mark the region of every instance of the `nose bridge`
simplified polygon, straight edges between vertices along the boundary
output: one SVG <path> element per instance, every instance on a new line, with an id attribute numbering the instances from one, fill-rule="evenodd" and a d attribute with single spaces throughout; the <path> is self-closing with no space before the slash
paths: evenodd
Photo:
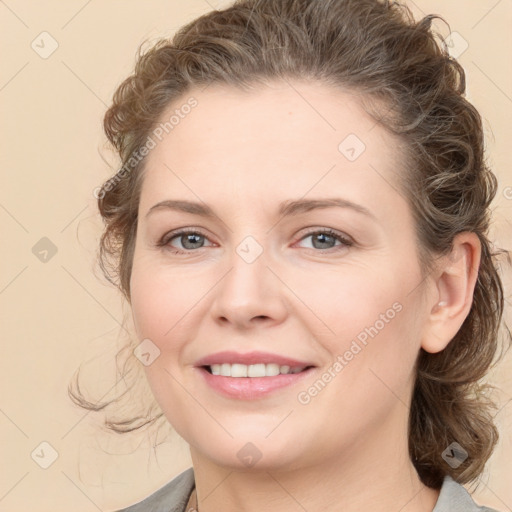
<path id="1" fill-rule="evenodd" d="M 253 235 L 246 235 L 235 247 L 230 259 L 230 269 L 219 284 L 211 312 L 217 319 L 222 317 L 237 325 L 249 325 L 252 319 L 261 317 L 281 321 L 285 310 L 283 299 L 280 289 L 280 282 L 274 275 L 267 266 L 271 266 L 268 256 L 270 251 L 264 247 L 264 241 L 260 241 Z"/>
<path id="2" fill-rule="evenodd" d="M 230 260 L 232 269 L 226 277 L 225 287 L 224 285 L 225 292 L 229 295 L 231 302 L 234 307 L 252 304 L 256 304 L 263 300 L 265 295 L 265 286 L 268 291 L 268 274 L 270 273 L 267 267 L 268 261 L 268 251 L 263 247 L 264 240 L 260 243 L 254 235 L 246 235 L 234 248 L 234 252 Z"/>

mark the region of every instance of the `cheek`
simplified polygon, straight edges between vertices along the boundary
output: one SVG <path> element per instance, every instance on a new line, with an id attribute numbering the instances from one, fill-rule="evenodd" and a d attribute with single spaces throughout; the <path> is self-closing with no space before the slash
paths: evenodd
<path id="1" fill-rule="evenodd" d="M 336 369 L 341 377 L 338 381 L 338 391 L 350 390 L 350 394 L 345 394 L 346 405 L 366 411 L 366 404 L 370 403 L 385 410 L 398 400 L 405 402 L 414 377 L 414 367 L 420 344 L 418 333 L 417 311 L 410 303 L 404 304 L 398 301 L 391 304 L 385 301 L 377 307 L 367 310 L 365 315 L 360 314 L 356 321 L 344 329 L 344 337 L 338 340 L 336 350 L 338 365 Z"/>
<path id="2" fill-rule="evenodd" d="M 334 273 L 329 273 L 322 276 L 316 274 L 305 276 L 302 283 L 296 279 L 294 288 L 299 297 L 303 297 L 309 311 L 305 311 L 327 336 L 335 340 L 333 349 L 340 350 L 349 346 L 352 340 L 357 339 L 363 344 L 373 338 L 378 333 L 389 331 L 393 324 L 397 324 L 404 317 L 400 290 L 397 285 L 398 279 L 394 280 L 380 276 L 369 268 L 350 269 L 340 268 Z"/>
<path id="3" fill-rule="evenodd" d="M 133 268 L 130 284 L 131 288 L 131 306 L 134 323 L 139 339 L 150 338 L 157 346 L 165 339 L 172 335 L 172 330 L 184 313 L 184 304 L 188 303 L 186 289 L 183 289 L 179 279 L 167 277 L 156 269 L 155 265 L 139 262 Z"/>
<path id="4" fill-rule="evenodd" d="M 181 433 L 180 418 L 186 417 L 185 402 L 182 389 L 173 377 L 178 378 L 180 359 L 183 347 L 179 340 L 184 337 L 180 334 L 184 327 L 183 317 L 189 308 L 181 290 L 175 284 L 179 279 L 166 277 L 152 265 L 139 259 L 132 269 L 131 285 L 131 307 L 134 324 L 138 340 L 149 339 L 159 350 L 158 356 L 148 365 L 144 367 L 145 375 L 155 399 L 171 424 Z"/>
<path id="5" fill-rule="evenodd" d="M 381 400 L 391 393 L 390 389 L 402 398 L 414 371 L 414 365 L 420 346 L 420 304 L 415 302 L 415 294 L 408 294 L 411 288 L 406 282 L 399 279 L 399 273 L 389 273 L 386 277 L 367 274 L 338 280 L 338 287 L 331 285 L 326 291 L 324 299 L 320 296 L 316 297 L 319 312 L 330 328 L 330 332 L 316 340 L 327 349 L 331 359 L 331 372 L 338 384 L 333 386 L 339 393 L 350 388 L 351 394 L 343 399 L 349 401 L 363 399 L 363 403 L 370 395 L 376 400 Z M 411 275 L 411 283 L 416 278 Z"/>

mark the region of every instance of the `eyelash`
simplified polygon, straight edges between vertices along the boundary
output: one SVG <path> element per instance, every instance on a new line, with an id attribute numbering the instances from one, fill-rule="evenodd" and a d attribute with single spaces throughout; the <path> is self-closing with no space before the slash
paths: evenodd
<path id="1" fill-rule="evenodd" d="M 207 239 L 209 238 L 205 234 L 198 230 L 190 229 L 181 229 L 166 234 L 156 243 L 157 247 L 165 247 L 173 254 L 180 254 L 191 253 L 204 248 L 204 247 L 196 249 L 183 250 L 172 248 L 170 248 L 169 243 L 174 239 L 181 235 L 185 234 L 198 235 Z M 345 248 L 353 246 L 354 242 L 350 239 L 331 229 L 327 228 L 325 229 L 320 229 L 308 232 L 301 237 L 298 241 L 300 241 L 310 236 L 318 234 L 324 234 L 332 237 L 341 242 L 341 245 L 326 249 L 320 249 L 310 248 L 315 252 L 320 253 L 331 252 L 337 248 L 345 247 Z"/>

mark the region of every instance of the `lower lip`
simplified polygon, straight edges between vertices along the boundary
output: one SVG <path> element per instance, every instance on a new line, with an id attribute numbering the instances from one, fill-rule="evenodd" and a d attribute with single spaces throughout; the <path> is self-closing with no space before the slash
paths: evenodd
<path id="1" fill-rule="evenodd" d="M 299 373 L 291 374 L 280 374 L 275 376 L 265 377 L 244 377 L 236 378 L 210 374 L 205 368 L 199 367 L 198 369 L 208 385 L 216 391 L 230 398 L 249 400 L 259 399 L 267 396 L 279 389 L 298 383 L 310 375 L 316 368 L 312 367 Z"/>

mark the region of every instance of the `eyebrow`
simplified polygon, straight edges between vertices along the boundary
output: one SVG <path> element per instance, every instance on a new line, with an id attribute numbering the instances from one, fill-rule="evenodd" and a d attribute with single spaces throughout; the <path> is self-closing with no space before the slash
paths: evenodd
<path id="1" fill-rule="evenodd" d="M 336 207 L 347 208 L 377 220 L 376 216 L 368 209 L 363 206 L 346 199 L 338 198 L 324 198 L 320 199 L 303 199 L 287 201 L 280 203 L 278 212 L 281 217 L 292 216 L 307 212 L 316 209 L 322 209 Z M 152 206 L 146 214 L 146 218 L 153 212 L 160 210 L 172 210 L 179 211 L 209 218 L 217 217 L 209 206 L 204 203 L 195 202 L 186 200 L 173 200 L 169 199 L 160 202 Z"/>

